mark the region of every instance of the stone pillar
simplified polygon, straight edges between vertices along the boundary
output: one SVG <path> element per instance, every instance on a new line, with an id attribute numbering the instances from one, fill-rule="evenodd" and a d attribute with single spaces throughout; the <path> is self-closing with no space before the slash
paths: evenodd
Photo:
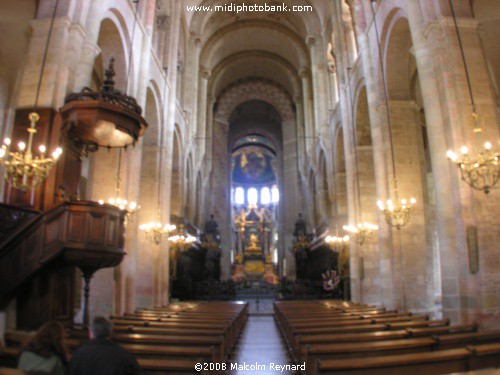
<path id="1" fill-rule="evenodd" d="M 228 142 L 227 137 L 229 125 L 224 119 L 216 118 L 214 122 L 214 126 L 212 136 L 213 141 L 212 158 L 212 166 L 213 164 L 211 179 L 211 207 L 210 212 L 214 214 L 215 220 L 218 222 L 221 234 L 221 242 L 222 250 L 220 263 L 221 269 L 221 279 L 225 280 L 230 278 L 231 274 L 230 248 L 231 244 L 231 217 L 232 211 L 230 205 L 230 191 L 231 187 L 228 181 L 231 181 L 229 162 L 231 156 L 228 147 Z"/>
<path id="2" fill-rule="evenodd" d="M 389 196 L 390 192 L 388 182 L 392 180 L 389 169 L 390 160 L 387 153 L 390 148 L 388 141 L 387 124 L 387 113 L 384 106 L 380 104 L 383 95 L 380 86 L 380 68 L 378 60 L 371 58 L 379 52 L 370 48 L 371 45 L 377 46 L 373 30 L 369 37 L 362 35 L 358 36 L 359 47 L 366 84 L 367 95 L 373 152 L 373 164 L 378 167 L 375 170 L 375 177 L 376 195 L 382 199 Z M 394 252 L 392 244 L 392 230 L 385 222 L 383 217 L 379 215 L 378 220 L 379 229 L 378 234 L 378 244 L 380 249 L 379 258 L 380 288 L 380 303 L 388 309 L 400 308 L 400 294 L 397 289 L 398 281 L 395 272 Z M 368 38 L 373 39 L 368 44 Z M 374 66 L 373 61 L 378 61 Z"/>
<path id="3" fill-rule="evenodd" d="M 163 193 L 162 198 L 162 202 L 166 202 L 162 208 L 162 218 L 166 223 L 170 218 L 170 203 L 172 187 L 171 182 L 173 158 L 173 148 L 175 121 L 176 105 L 176 95 L 175 90 L 176 86 L 178 56 L 176 52 L 178 50 L 181 21 L 181 2 L 173 2 L 172 7 L 171 23 L 169 45 L 168 50 L 176 53 L 169 53 L 168 70 L 167 78 L 170 88 L 167 92 L 165 118 L 163 119 L 165 131 L 164 137 L 165 141 L 165 147 L 160 157 L 162 157 L 164 162 L 163 181 L 165 185 L 162 189 Z M 161 271 L 163 279 L 161 283 L 161 304 L 166 306 L 169 302 L 169 290 L 170 286 L 169 273 L 169 260 L 170 256 L 169 251 L 164 253 L 160 251 L 161 262 L 163 270 Z"/>
<path id="4" fill-rule="evenodd" d="M 430 28 L 425 25 L 418 0 L 410 0 L 408 4 L 409 21 L 424 104 L 434 178 L 439 247 L 441 256 L 442 298 L 443 315 L 455 322 L 477 321 L 484 326 L 499 324 L 496 317 L 500 308 L 499 291 L 500 279 L 494 265 L 499 256 L 498 244 L 500 240 L 498 228 L 492 215 L 500 211 L 499 200 L 474 191 L 461 181 L 456 167 L 446 159 L 445 154 L 448 148 L 456 150 L 464 143 L 474 144 L 472 128 L 470 99 L 465 81 L 463 65 L 452 20 L 448 18 L 440 18 L 441 28 Z M 487 87 L 489 79 L 474 20 L 464 18 L 458 20 L 472 81 L 472 88 L 478 107 L 481 125 L 493 141 L 499 138 L 494 96 L 491 90 L 478 88 Z M 466 233 L 466 229 L 470 224 L 478 228 L 478 240 L 480 252 L 479 273 L 470 274 Z"/>
<path id="5" fill-rule="evenodd" d="M 197 126 L 195 130 L 195 136 L 199 138 L 196 141 L 196 152 L 198 154 L 193 156 L 203 157 L 201 156 L 205 154 L 205 149 L 207 133 L 207 122 L 206 118 L 207 112 L 210 109 L 208 105 L 208 83 L 210 76 L 210 72 L 207 70 L 203 70 L 201 74 L 201 88 L 198 102 L 200 103 L 198 117 Z"/>
<path id="6" fill-rule="evenodd" d="M 300 73 L 300 77 L 302 82 L 303 102 L 304 120 L 304 130 L 305 128 L 304 141 L 306 154 L 305 156 L 314 154 L 311 151 L 312 147 L 311 144 L 313 144 L 312 139 L 315 133 L 315 128 L 314 113 L 312 102 L 310 84 L 310 74 L 307 69 L 303 69 Z"/>
<path id="7" fill-rule="evenodd" d="M 300 207 L 300 182 L 298 179 L 298 172 L 297 135 L 296 131 L 297 127 L 296 119 L 284 119 L 282 126 L 283 132 L 283 175 L 280 179 L 279 190 L 280 188 L 279 219 L 281 226 L 278 230 L 279 238 L 278 261 L 280 272 L 280 276 L 283 276 L 283 259 L 286 259 L 287 269 L 285 274 L 289 277 L 295 276 L 295 260 L 293 255 L 289 250 L 292 245 L 294 224 L 298 214 L 297 207 Z"/>
<path id="8" fill-rule="evenodd" d="M 331 95 L 332 99 L 332 106 L 333 108 L 333 103 L 337 103 L 339 99 L 338 81 L 337 76 L 336 70 L 336 66 L 333 62 L 328 65 L 328 69 Z"/>

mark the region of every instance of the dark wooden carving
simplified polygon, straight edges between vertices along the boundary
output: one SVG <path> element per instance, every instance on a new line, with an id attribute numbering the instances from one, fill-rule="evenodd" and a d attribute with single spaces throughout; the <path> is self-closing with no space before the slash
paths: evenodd
<path id="1" fill-rule="evenodd" d="M 20 226 L 4 241 L 0 250 L 0 306 L 5 305 L 19 286 L 25 281 L 43 268 L 55 261 L 62 261 L 64 265 L 96 270 L 100 268 L 115 266 L 119 264 L 125 255 L 124 247 L 124 212 L 113 206 L 103 205 L 94 202 L 74 201 L 61 204 L 39 215 Z"/>
<path id="2" fill-rule="evenodd" d="M 66 97 L 64 106 L 60 108 L 64 123 L 69 127 L 68 136 L 78 144 L 84 145 L 89 150 L 95 149 L 99 146 L 110 147 L 125 147 L 135 143 L 145 131 L 147 126 L 145 119 L 141 116 L 142 110 L 134 98 L 115 89 L 113 78 L 115 74 L 113 67 L 114 59 L 111 59 L 109 67 L 105 72 L 106 78 L 102 87 L 98 92 L 86 87 L 79 92 L 70 94 Z"/>

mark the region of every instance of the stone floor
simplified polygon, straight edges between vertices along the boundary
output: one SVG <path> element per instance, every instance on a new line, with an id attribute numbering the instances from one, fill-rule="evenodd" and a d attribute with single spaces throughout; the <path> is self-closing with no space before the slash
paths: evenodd
<path id="1" fill-rule="evenodd" d="M 229 366 L 237 363 L 239 367 L 247 365 L 247 370 L 240 369 L 227 372 L 233 375 L 274 375 L 278 374 L 289 375 L 299 373 L 294 371 L 281 371 L 275 367 L 271 368 L 272 364 L 277 365 L 291 365 L 294 363 L 290 359 L 281 335 L 272 315 L 250 315 L 241 337 L 232 358 L 227 363 Z M 256 365 L 260 365 L 257 369 Z"/>

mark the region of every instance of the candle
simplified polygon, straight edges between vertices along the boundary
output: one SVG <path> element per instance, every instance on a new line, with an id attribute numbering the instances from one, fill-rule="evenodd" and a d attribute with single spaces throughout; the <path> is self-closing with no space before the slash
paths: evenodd
<path id="1" fill-rule="evenodd" d="M 234 250 L 231 250 L 230 256 L 231 264 L 234 264 Z"/>
<path id="2" fill-rule="evenodd" d="M 284 258 L 283 261 L 283 276 L 286 276 L 287 271 L 286 266 L 286 258 Z"/>

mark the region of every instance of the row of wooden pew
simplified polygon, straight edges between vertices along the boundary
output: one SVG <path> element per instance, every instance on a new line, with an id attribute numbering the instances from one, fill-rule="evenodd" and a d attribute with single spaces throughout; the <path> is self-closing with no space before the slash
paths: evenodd
<path id="1" fill-rule="evenodd" d="M 146 374 L 175 374 L 198 373 L 195 369 L 195 364 L 224 362 L 235 345 L 239 335 L 247 319 L 248 303 L 232 302 L 201 302 L 199 303 L 177 303 L 164 308 L 153 308 L 141 310 L 134 313 L 110 317 L 114 325 L 112 339 L 133 353 Z M 21 343 L 26 340 L 26 333 L 14 332 L 5 334 L 5 340 L 8 344 L 8 348 L 0 348 L 0 354 L 17 356 Z M 81 346 L 84 341 L 88 340 L 88 332 L 80 327 L 69 328 L 67 343 L 71 352 Z"/>
<path id="2" fill-rule="evenodd" d="M 472 324 L 451 325 L 448 319 L 431 320 L 427 315 L 414 315 L 408 312 L 388 311 L 382 308 L 341 301 L 283 301 L 274 303 L 275 318 L 290 352 L 298 363 L 306 363 L 306 374 L 386 375 L 397 374 L 445 374 L 500 366 L 500 330 L 479 332 L 477 326 Z"/>

